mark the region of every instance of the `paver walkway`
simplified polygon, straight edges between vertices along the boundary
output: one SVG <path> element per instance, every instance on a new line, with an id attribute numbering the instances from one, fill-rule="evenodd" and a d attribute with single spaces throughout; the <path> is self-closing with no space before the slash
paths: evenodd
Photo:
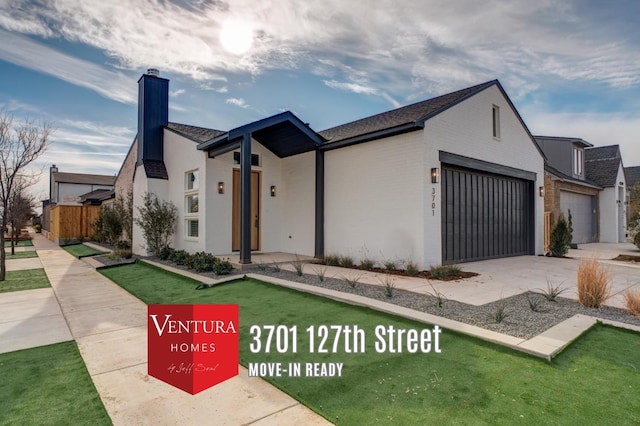
<path id="1" fill-rule="evenodd" d="M 104 404 L 114 424 L 206 424 L 229 425 L 249 424 L 264 425 L 324 425 L 328 422 L 289 396 L 259 378 L 249 378 L 246 369 L 240 367 L 240 375 L 194 396 L 188 394 L 147 375 L 147 308 L 145 304 L 97 272 L 84 262 L 75 258 L 43 237 L 36 234 L 34 243 L 69 327 Z"/>

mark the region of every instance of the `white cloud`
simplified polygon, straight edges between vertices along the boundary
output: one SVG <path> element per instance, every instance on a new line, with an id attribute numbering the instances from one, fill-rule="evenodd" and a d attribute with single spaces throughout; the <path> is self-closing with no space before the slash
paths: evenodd
<path id="1" fill-rule="evenodd" d="M 226 99 L 225 103 L 232 105 L 238 106 L 242 108 L 249 108 L 249 106 L 243 98 L 229 98 L 227 99 Z"/>
<path id="2" fill-rule="evenodd" d="M 0 29 L 0 37 L 3 41 L 0 45 L 0 59 L 40 72 L 51 75 L 68 82 L 94 91 L 105 97 L 120 102 L 134 104 L 138 101 L 136 90 L 129 77 L 121 73 L 107 70 L 93 63 L 76 58 L 60 52 L 33 41 L 26 37 L 5 31 Z"/>
<path id="3" fill-rule="evenodd" d="M 507 3 L 501 0 L 445 2 L 380 0 L 374 3 L 327 0 L 320 2 L 301 2 L 297 0 L 235 0 L 231 2 L 199 2 L 183 7 L 168 1 L 142 0 L 52 0 L 44 3 L 18 0 L 0 10 L 0 26 L 23 33 L 62 37 L 102 49 L 122 68 L 138 70 L 153 66 L 203 82 L 225 81 L 226 73 L 260 73 L 265 70 L 305 68 L 332 81 L 343 81 L 410 98 L 458 88 L 499 77 L 523 82 L 514 89 L 523 95 L 534 86 L 530 83 L 548 78 L 600 82 L 616 87 L 626 87 L 640 84 L 640 62 L 636 53 L 639 40 L 633 19 L 639 12 L 637 2 L 629 1 L 608 5 L 603 14 L 598 3 L 514 0 Z M 243 56 L 234 56 L 221 48 L 218 35 L 224 22 L 243 19 L 256 28 L 253 48 Z"/>
<path id="4" fill-rule="evenodd" d="M 176 89 L 178 90 L 170 91 L 169 90 L 169 95 L 174 98 L 179 96 L 187 92 L 186 91 L 185 89 Z"/>

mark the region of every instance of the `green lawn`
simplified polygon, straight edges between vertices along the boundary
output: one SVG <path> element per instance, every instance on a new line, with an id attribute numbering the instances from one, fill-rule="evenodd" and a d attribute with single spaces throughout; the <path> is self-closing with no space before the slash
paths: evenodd
<path id="1" fill-rule="evenodd" d="M 7 271 L 6 275 L 6 279 L 4 282 L 0 282 L 0 293 L 48 287 L 50 287 L 49 281 L 42 267 L 38 269 L 34 269 L 15 271 Z"/>
<path id="2" fill-rule="evenodd" d="M 64 247 L 62 248 L 74 256 L 78 258 L 96 255 L 103 254 L 107 251 L 98 250 L 83 244 L 75 244 L 73 245 L 62 246 Z"/>
<path id="3" fill-rule="evenodd" d="M 0 424 L 41 425 L 72 424 L 99 425 L 107 425 L 111 423 L 77 348 L 75 342 L 66 342 L 35 348 L 0 354 Z"/>
<path id="4" fill-rule="evenodd" d="M 21 247 L 28 246 L 33 246 L 33 244 L 31 240 L 20 240 L 22 241 L 18 241 L 14 246 L 18 247 L 21 246 Z M 11 247 L 11 241 L 7 241 L 6 239 L 5 243 L 5 247 Z"/>
<path id="5" fill-rule="evenodd" d="M 34 250 L 26 251 L 17 251 L 16 254 L 11 254 L 11 250 L 7 250 L 7 260 L 14 259 L 28 259 L 32 257 L 38 257 L 38 253 Z"/>
<path id="6" fill-rule="evenodd" d="M 236 303 L 240 305 L 241 335 L 241 363 L 246 366 L 250 362 L 344 362 L 343 378 L 273 378 L 271 382 L 331 421 L 343 425 L 384 424 L 414 425 L 421 424 L 632 424 L 638 421 L 640 410 L 640 334 L 604 326 L 596 326 L 550 363 L 503 347 L 445 330 L 441 337 L 442 354 L 377 354 L 373 348 L 375 337 L 373 329 L 377 325 L 393 325 L 397 328 L 426 328 L 423 324 L 252 280 L 241 280 L 204 290 L 194 290 L 197 282 L 142 263 L 99 271 L 147 303 Z M 308 325 L 357 325 L 366 331 L 367 345 L 365 354 L 308 354 L 305 329 Z M 281 324 L 298 326 L 298 354 L 251 354 L 249 328 L 253 325 Z"/>

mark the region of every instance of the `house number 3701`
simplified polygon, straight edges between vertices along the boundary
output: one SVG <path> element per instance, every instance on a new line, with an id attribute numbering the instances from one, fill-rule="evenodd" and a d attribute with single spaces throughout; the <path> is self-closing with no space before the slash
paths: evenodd
<path id="1" fill-rule="evenodd" d="M 435 216 L 436 204 L 436 189 L 434 188 L 432 188 L 432 194 L 431 192 L 432 202 L 432 206 L 431 204 L 432 211 L 432 215 Z"/>

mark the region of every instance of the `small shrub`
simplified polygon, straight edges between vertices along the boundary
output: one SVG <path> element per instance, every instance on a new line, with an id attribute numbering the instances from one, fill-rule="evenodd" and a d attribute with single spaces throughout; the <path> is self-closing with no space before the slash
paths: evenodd
<path id="1" fill-rule="evenodd" d="M 314 271 L 320 282 L 323 282 L 325 279 L 327 268 L 325 265 L 324 267 L 322 267 L 314 268 Z"/>
<path id="2" fill-rule="evenodd" d="M 629 287 L 624 293 L 625 305 L 628 313 L 633 316 L 640 319 L 640 291 L 634 291 Z"/>
<path id="3" fill-rule="evenodd" d="M 380 279 L 381 284 L 384 286 L 384 292 L 386 297 L 391 298 L 393 297 L 393 295 L 395 287 L 395 282 L 393 278 L 392 278 L 390 274 L 386 274 L 384 279 Z"/>
<path id="4" fill-rule="evenodd" d="M 557 302 L 557 298 L 568 289 L 566 288 L 561 288 L 561 283 L 556 286 L 553 285 L 551 281 L 547 279 L 547 289 L 540 289 L 539 294 L 541 294 L 547 301 L 552 302 Z"/>
<path id="5" fill-rule="evenodd" d="M 432 266 L 429 271 L 432 278 L 436 279 L 440 279 L 447 278 L 453 276 L 457 276 L 461 274 L 462 270 L 458 265 L 442 265 L 438 266 Z"/>
<path id="6" fill-rule="evenodd" d="M 106 257 L 112 260 L 130 259 L 132 257 L 132 253 L 131 250 L 119 250 L 121 249 L 110 252 L 106 256 Z"/>
<path id="7" fill-rule="evenodd" d="M 359 275 L 355 277 L 351 277 L 343 276 L 344 281 L 346 281 L 346 282 L 352 289 L 356 287 L 360 280 L 362 276 L 363 275 Z"/>
<path id="8" fill-rule="evenodd" d="M 581 261 L 577 273 L 577 281 L 578 299 L 581 304 L 587 307 L 600 308 L 603 304 L 610 296 L 612 275 L 610 270 L 600 265 L 597 258 L 596 258 Z"/>
<path id="9" fill-rule="evenodd" d="M 80 242 L 78 243 L 82 243 L 86 240 L 85 239 L 84 235 L 80 234 L 76 237 L 76 241 Z"/>
<path id="10" fill-rule="evenodd" d="M 163 247 L 158 254 L 158 258 L 162 260 L 170 260 L 174 255 L 175 251 L 176 250 L 172 248 L 167 246 L 168 247 Z"/>
<path id="11" fill-rule="evenodd" d="M 42 225 L 40 224 L 35 224 L 34 227 L 35 232 L 37 233 L 41 233 L 42 229 Z"/>
<path id="12" fill-rule="evenodd" d="M 65 236 L 60 238 L 60 245 L 65 246 L 65 245 L 69 245 L 71 242 L 71 238 L 67 236 Z"/>
<path id="13" fill-rule="evenodd" d="M 333 254 L 328 254 L 324 256 L 324 261 L 325 265 L 330 266 L 339 266 L 340 264 L 340 256 Z"/>
<path id="14" fill-rule="evenodd" d="M 120 240 L 116 242 L 115 245 L 118 249 L 124 250 L 131 249 L 131 245 L 129 241 L 124 240 Z"/>
<path id="15" fill-rule="evenodd" d="M 259 261 L 255 263 L 257 267 L 260 271 L 266 272 L 267 268 L 267 264 Z"/>
<path id="16" fill-rule="evenodd" d="M 352 257 L 347 255 L 345 255 L 339 257 L 339 266 L 347 268 L 351 268 L 354 266 L 354 262 Z"/>
<path id="17" fill-rule="evenodd" d="M 281 270 L 281 266 L 277 262 L 273 262 L 272 264 L 272 268 L 274 272 L 280 272 Z"/>
<path id="18" fill-rule="evenodd" d="M 550 247 L 551 255 L 555 257 L 562 257 L 567 254 L 571 243 L 571 231 L 567 222 L 563 214 L 560 213 L 558 220 L 551 234 L 550 241 Z"/>
<path id="19" fill-rule="evenodd" d="M 392 260 L 386 260 L 382 263 L 384 264 L 384 268 L 388 271 L 396 270 L 397 269 L 397 265 L 396 261 Z"/>
<path id="20" fill-rule="evenodd" d="M 229 259 L 224 259 L 214 258 L 213 271 L 216 275 L 228 275 L 233 269 L 233 267 Z"/>
<path id="21" fill-rule="evenodd" d="M 445 297 L 443 293 L 442 293 L 438 290 L 429 282 L 429 284 L 434 292 L 430 293 L 432 292 L 427 292 L 427 295 L 428 294 L 436 299 L 434 305 L 439 308 L 442 308 Z"/>
<path id="22" fill-rule="evenodd" d="M 410 260 L 406 262 L 405 268 L 405 272 L 407 275 L 412 277 L 416 276 L 421 272 L 418 268 L 417 263 L 411 260 Z"/>
<path id="23" fill-rule="evenodd" d="M 212 254 L 202 251 L 188 256 L 184 261 L 184 265 L 196 272 L 208 272 L 213 270 L 216 259 Z"/>
<path id="24" fill-rule="evenodd" d="M 501 323 L 508 315 L 506 311 L 506 302 L 501 298 L 492 317 L 494 323 Z"/>
<path id="25" fill-rule="evenodd" d="M 542 299 L 534 295 L 528 294 L 527 297 L 528 304 L 531 311 L 536 312 L 540 312 L 540 306 Z"/>
<path id="26" fill-rule="evenodd" d="M 635 246 L 639 249 L 640 249 L 640 232 L 639 232 L 635 234 L 633 242 Z"/>
<path id="27" fill-rule="evenodd" d="M 175 250 L 172 254 L 169 260 L 177 264 L 178 265 L 184 265 L 190 255 L 189 254 L 189 253 L 184 250 Z"/>
<path id="28" fill-rule="evenodd" d="M 295 259 L 295 260 L 291 262 L 292 266 L 293 266 L 296 272 L 297 276 L 301 276 L 303 275 L 304 263 L 300 260 L 298 256 L 296 254 Z"/>
<path id="29" fill-rule="evenodd" d="M 360 263 L 360 268 L 366 270 L 370 270 L 374 268 L 376 263 L 374 260 L 368 258 L 364 258 Z"/>

